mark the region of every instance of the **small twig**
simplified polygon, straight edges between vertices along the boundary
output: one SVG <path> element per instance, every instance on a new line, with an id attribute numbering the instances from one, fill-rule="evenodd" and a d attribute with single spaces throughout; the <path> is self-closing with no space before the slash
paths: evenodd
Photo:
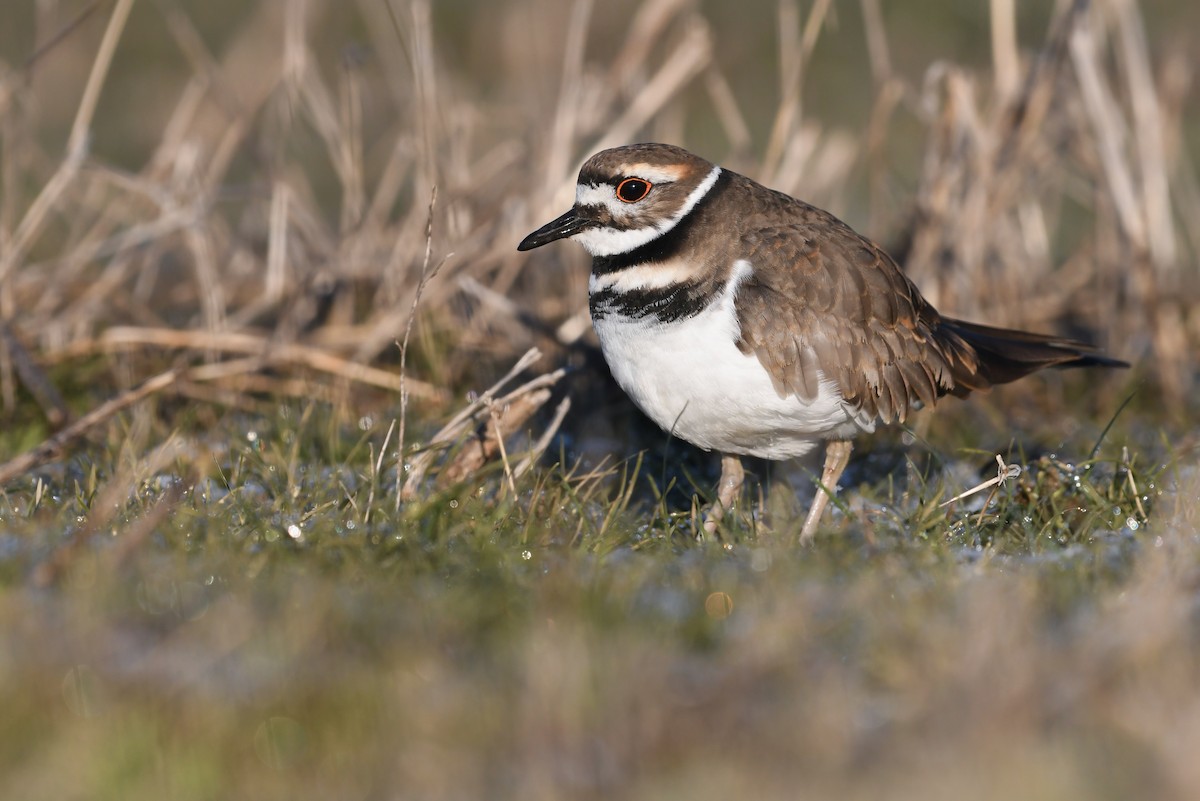
<path id="1" fill-rule="evenodd" d="M 399 344 L 400 354 L 399 386 L 400 400 L 400 410 L 397 453 L 397 473 L 394 509 L 398 511 L 401 501 L 407 414 L 408 400 L 407 377 L 407 356 L 410 338 L 418 307 L 426 284 L 438 272 L 449 256 L 444 257 L 432 270 L 429 269 L 432 252 L 432 239 L 434 212 L 437 196 L 437 188 L 436 183 L 431 189 L 426 226 L 426 242 L 420 277 L 416 288 L 402 340 Z"/>
<path id="2" fill-rule="evenodd" d="M 537 313 L 529 310 L 507 296 L 485 285 L 469 275 L 458 279 L 457 284 L 466 294 L 474 298 L 494 313 L 514 322 L 528 330 L 554 340 L 564 346 L 571 346 L 579 337 L 570 338 L 565 330 L 566 324 L 557 328 L 541 318 Z M 590 329 L 590 315 L 585 321 Z M 582 311 L 587 314 L 586 304 Z"/>
<path id="3" fill-rule="evenodd" d="M 497 402 L 501 405 L 513 402 L 521 397 L 532 393 L 536 390 L 550 387 L 557 383 L 567 372 L 566 368 L 559 368 L 551 372 L 537 376 L 509 393 L 501 397 Z"/>
<path id="4" fill-rule="evenodd" d="M 541 436 L 523 459 L 518 464 L 513 472 L 516 478 L 521 477 L 547 449 L 554 436 L 558 431 L 571 405 L 569 397 L 564 397 L 556 409 L 554 417 Z"/>
<path id="5" fill-rule="evenodd" d="M 529 418 L 549 400 L 552 392 L 546 388 L 541 388 L 513 397 L 508 397 L 488 404 L 489 410 L 500 409 L 491 415 L 476 437 L 472 438 L 442 471 L 439 477 L 440 483 L 445 486 L 464 481 L 479 470 L 491 458 L 498 453 L 506 456 L 504 445 L 505 432 L 513 432 L 525 425 Z"/>
<path id="6" fill-rule="evenodd" d="M 1141 494 L 1133 474 L 1133 466 L 1129 454 L 1128 447 L 1123 447 L 1122 452 L 1122 463 L 1125 468 L 1126 478 L 1133 492 L 1135 505 L 1142 520 L 1149 519 L 1141 500 Z"/>
<path id="7" fill-rule="evenodd" d="M 23 64 L 23 68 L 28 76 L 32 71 L 37 62 L 61 42 L 81 27 L 91 15 L 104 5 L 111 4 L 112 0 L 95 0 L 82 9 L 49 37 L 46 41 L 42 42 L 32 54 L 28 56 Z"/>
<path id="8" fill-rule="evenodd" d="M 962 499 L 994 486 L 1001 484 L 1007 480 L 1015 478 L 1021 474 L 1022 470 L 1021 466 L 1017 464 L 1006 464 L 1001 455 L 997 454 L 996 459 L 998 468 L 996 477 L 983 482 L 940 504 L 938 508 L 942 508 Z"/>
<path id="9" fill-rule="evenodd" d="M 518 496 L 512 469 L 508 459 L 506 447 L 504 441 L 505 433 L 503 429 L 499 415 L 496 410 L 494 402 L 489 402 L 487 406 L 489 415 L 494 429 L 496 444 L 499 452 L 509 488 L 514 499 Z"/>
<path id="10" fill-rule="evenodd" d="M 371 512 L 373 508 L 376 486 L 377 488 L 377 471 L 372 477 L 370 484 L 366 506 L 363 513 L 362 522 L 364 526 L 369 524 Z M 368 455 L 368 464 L 375 464 L 377 460 L 374 455 L 374 443 L 368 443 L 369 454 Z M 381 447 L 379 459 L 382 460 L 383 450 Z"/>
<path id="11" fill-rule="evenodd" d="M 375 473 L 378 474 L 381 470 L 384 457 L 388 445 L 397 425 L 397 421 L 393 420 L 390 424 L 383 443 L 380 448 L 380 451 L 377 459 L 375 462 Z"/>
<path id="12" fill-rule="evenodd" d="M 495 399 L 500 389 L 542 356 L 538 348 L 530 348 L 502 378 L 457 414 L 432 437 L 427 448 L 415 456 L 411 463 L 400 494 L 403 501 L 409 501 L 415 498 L 435 453 L 434 446 L 451 442 L 460 436 L 483 405 Z M 525 384 L 522 389 L 527 392 L 558 380 L 565 371 L 559 370 L 553 373 L 539 377 Z M 500 401 L 502 405 L 522 390 L 518 389 Z"/>
<path id="13" fill-rule="evenodd" d="M 500 389 L 542 356 L 540 350 L 536 348 L 530 348 L 504 376 L 483 393 L 461 410 L 432 437 L 428 444 L 432 445 L 453 439 L 470 419 L 474 416 L 478 409 L 490 400 L 495 398 Z"/>
<path id="14" fill-rule="evenodd" d="M 1139 391 L 1140 386 L 1131 392 L 1117 408 L 1100 434 L 1092 448 L 1088 457 L 1088 461 L 1094 460 L 1104 440 L 1118 417 Z"/>

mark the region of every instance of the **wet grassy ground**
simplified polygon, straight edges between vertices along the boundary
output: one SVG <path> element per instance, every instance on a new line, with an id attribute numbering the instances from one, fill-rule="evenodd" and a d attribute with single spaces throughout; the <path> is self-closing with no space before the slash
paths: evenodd
<path id="1" fill-rule="evenodd" d="M 117 423 L 89 447 L 0 492 L 0 793 L 10 798 L 722 798 L 954 798 L 1185 798 L 1200 785 L 1191 757 L 1200 735 L 1191 712 L 1200 702 L 1200 644 L 1195 615 L 1200 560 L 1195 455 L 1154 443 L 1153 428 L 1119 417 L 1092 460 L 1087 456 L 1105 422 L 1073 419 L 1072 433 L 1039 457 L 1005 454 L 1024 468 L 1021 477 L 944 509 L 938 503 L 995 473 L 990 455 L 883 437 L 854 461 L 840 506 L 813 547 L 796 547 L 792 523 L 743 513 L 718 541 L 696 542 L 692 495 L 711 481 L 712 460 L 677 443 L 615 461 L 589 452 L 560 467 L 552 456 L 510 488 L 500 467 L 395 509 L 395 467 L 375 466 L 386 425 L 317 403 L 287 402 L 268 415 L 229 412 L 204 425 L 172 417 L 167 407 Z M 960 403 L 934 419 L 935 437 L 999 437 Z M 558 440 L 562 456 L 586 439 L 587 421 Z M 175 442 L 167 454 L 135 456 L 144 443 Z"/>

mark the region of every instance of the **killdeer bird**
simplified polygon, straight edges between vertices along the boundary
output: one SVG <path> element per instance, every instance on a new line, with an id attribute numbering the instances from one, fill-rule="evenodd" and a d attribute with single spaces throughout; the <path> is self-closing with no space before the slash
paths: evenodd
<path id="1" fill-rule="evenodd" d="M 1129 366 L 1077 341 L 974 324 L 941 316 L 884 250 L 832 215 L 669 144 L 638 144 L 603 150 L 586 161 L 579 174 L 574 207 L 524 238 L 517 250 L 526 251 L 563 238 L 576 239 L 593 257 L 588 304 L 604 356 L 617 382 L 649 417 L 670 433 L 701 448 L 722 453 L 722 473 L 715 502 L 704 524 L 710 534 L 742 492 L 744 455 L 777 460 L 801 456 L 825 441 L 826 453 L 820 483 L 801 532 L 801 541 L 811 539 L 850 456 L 852 438 L 882 423 L 903 422 L 911 410 L 948 394 L 960 396 L 1048 367 Z"/>

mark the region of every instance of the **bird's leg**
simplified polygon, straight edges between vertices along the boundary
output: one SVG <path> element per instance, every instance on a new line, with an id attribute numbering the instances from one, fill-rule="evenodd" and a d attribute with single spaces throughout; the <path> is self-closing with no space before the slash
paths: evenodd
<path id="1" fill-rule="evenodd" d="M 832 440 L 827 443 L 825 458 L 820 484 L 817 489 L 800 535 L 800 543 L 806 543 L 811 541 L 816 531 L 831 494 L 836 492 L 838 481 L 848 463 L 853 444 L 847 440 Z"/>
<path id="2" fill-rule="evenodd" d="M 744 470 L 739 457 L 735 455 L 722 454 L 722 470 L 718 485 L 717 497 L 704 522 L 703 527 L 706 535 L 713 535 L 726 510 L 731 509 L 734 504 L 739 497 L 744 483 Z"/>

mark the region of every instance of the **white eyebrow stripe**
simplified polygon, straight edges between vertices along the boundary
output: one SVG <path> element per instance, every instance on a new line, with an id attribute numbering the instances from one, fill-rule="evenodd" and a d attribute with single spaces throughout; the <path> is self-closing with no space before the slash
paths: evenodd
<path id="1" fill-rule="evenodd" d="M 687 172 L 683 166 L 663 167 L 640 163 L 623 165 L 621 169 L 622 174 L 643 179 L 653 183 L 677 182 L 683 178 Z"/>

